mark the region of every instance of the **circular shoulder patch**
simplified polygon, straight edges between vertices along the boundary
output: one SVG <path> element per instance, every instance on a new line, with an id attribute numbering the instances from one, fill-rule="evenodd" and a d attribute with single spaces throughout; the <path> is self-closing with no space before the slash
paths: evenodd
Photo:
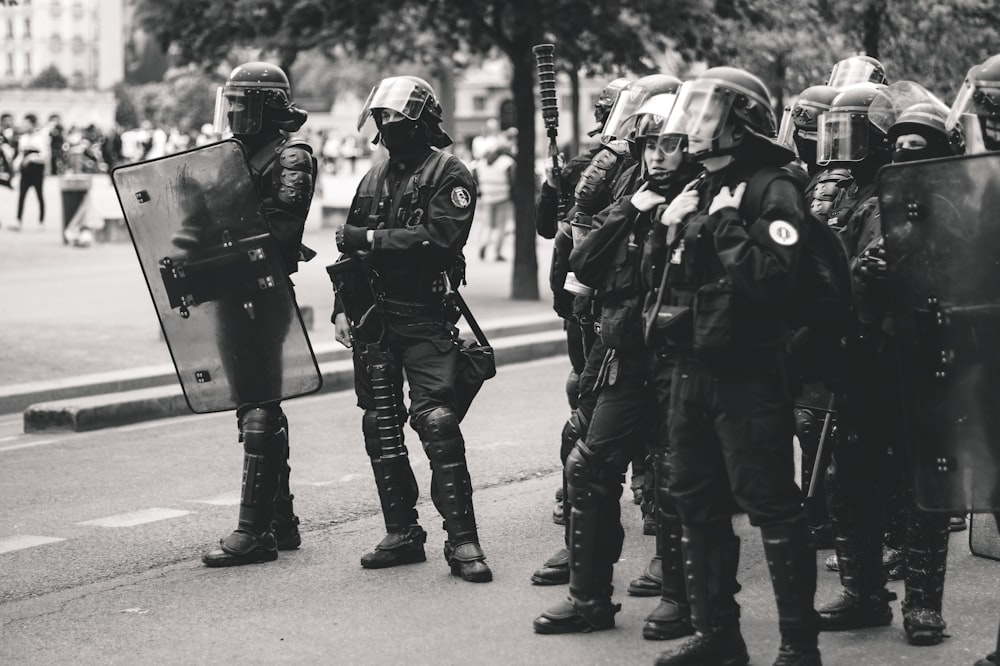
<path id="1" fill-rule="evenodd" d="M 468 207 L 471 202 L 471 197 L 469 192 L 466 188 L 459 186 L 453 188 L 450 195 L 452 203 L 457 207 L 463 209 Z"/>
<path id="2" fill-rule="evenodd" d="M 796 244 L 799 238 L 797 230 L 789 222 L 781 220 L 772 221 L 768 228 L 768 232 L 772 240 L 776 243 L 783 246 L 790 246 Z"/>

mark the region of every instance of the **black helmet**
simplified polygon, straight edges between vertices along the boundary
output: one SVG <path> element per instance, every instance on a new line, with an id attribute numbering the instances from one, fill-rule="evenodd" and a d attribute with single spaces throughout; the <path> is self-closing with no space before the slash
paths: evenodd
<path id="1" fill-rule="evenodd" d="M 884 66 L 880 61 L 872 57 L 864 55 L 855 55 L 843 59 L 837 62 L 831 70 L 827 85 L 837 88 L 866 82 L 878 84 L 888 84 Z"/>
<path id="2" fill-rule="evenodd" d="M 961 154 L 963 150 L 960 132 L 951 132 L 946 129 L 947 107 L 929 102 L 923 102 L 913 105 L 901 112 L 889 130 L 887 138 L 890 146 L 895 146 L 893 162 L 911 161 L 944 157 Z M 897 141 L 901 136 L 917 134 L 924 140 L 924 145 L 918 148 L 897 146 Z"/>
<path id="3" fill-rule="evenodd" d="M 230 130 L 237 135 L 250 135 L 259 133 L 268 123 L 282 130 L 295 131 L 305 122 L 306 112 L 293 107 L 288 77 L 280 67 L 266 62 L 255 61 L 242 64 L 233 69 L 225 84 L 217 92 L 215 115 L 215 127 L 220 134 Z"/>
<path id="4" fill-rule="evenodd" d="M 946 125 L 950 132 L 961 125 L 965 132 L 966 145 L 970 152 L 985 150 L 995 151 L 1000 150 L 1000 53 L 970 69 L 952 106 Z"/>
<path id="5" fill-rule="evenodd" d="M 816 146 L 819 117 L 830 108 L 830 104 L 838 93 L 838 89 L 825 85 L 816 85 L 805 89 L 799 95 L 794 104 L 785 108 L 778 134 L 778 143 L 797 153 L 799 157 L 811 167 L 816 163 Z"/>
<path id="6" fill-rule="evenodd" d="M 626 88 L 630 84 L 630 80 L 623 77 L 615 79 L 607 84 L 600 93 L 594 105 L 594 117 L 598 127 L 588 132 L 588 136 L 595 136 L 601 132 L 614 104 L 617 99 L 619 92 Z"/>
<path id="7" fill-rule="evenodd" d="M 604 125 L 600 140 L 602 144 L 609 145 L 626 139 L 634 124 L 636 111 L 648 99 L 655 95 L 674 93 L 680 88 L 681 81 L 672 75 L 662 74 L 653 74 L 639 78 L 620 91 Z"/>
<path id="8" fill-rule="evenodd" d="M 664 129 L 664 135 L 686 135 L 690 156 L 701 158 L 733 153 L 750 136 L 756 137 L 771 148 L 778 148 L 781 158 L 787 161 L 792 158 L 791 153 L 776 144 L 777 127 L 767 88 L 759 78 L 741 69 L 730 67 L 715 67 L 707 70 L 681 87 L 677 101 Z M 725 127 L 734 127 L 730 140 L 723 138 Z"/>
<path id="9" fill-rule="evenodd" d="M 872 83 L 860 83 L 846 87 L 832 101 L 829 109 L 820 117 L 817 150 L 817 163 L 824 166 L 831 163 L 862 162 L 876 151 L 886 149 L 885 132 L 869 121 L 869 110 L 873 101 L 886 86 Z"/>
<path id="10" fill-rule="evenodd" d="M 427 135 L 431 145 L 441 148 L 451 145 L 453 139 L 439 126 L 443 119 L 442 108 L 431 85 L 423 79 L 415 76 L 397 76 L 383 79 L 372 89 L 358 118 L 357 127 L 359 132 L 374 109 L 387 109 L 398 112 L 408 120 L 420 122 L 427 131 Z"/>

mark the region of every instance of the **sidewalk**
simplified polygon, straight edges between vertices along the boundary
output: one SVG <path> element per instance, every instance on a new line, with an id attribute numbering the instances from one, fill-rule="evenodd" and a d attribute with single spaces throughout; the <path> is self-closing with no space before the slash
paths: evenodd
<path id="1" fill-rule="evenodd" d="M 88 380 L 91 375 L 140 375 L 160 373 L 173 366 L 131 243 L 97 243 L 84 249 L 62 244 L 62 209 L 58 177 L 45 179 L 46 224 L 38 226 L 36 201 L 29 194 L 22 231 L 11 231 L 16 211 L 16 191 L 0 190 L 0 389 L 29 384 L 66 385 Z M 329 320 L 333 295 L 324 267 L 338 257 L 332 229 L 321 227 L 322 200 L 340 206 L 354 188 L 352 179 L 326 177 L 323 198 L 315 200 L 303 241 L 320 254 L 311 262 L 302 265 L 293 278 L 300 308 L 311 309 L 314 321 L 309 332 L 314 349 L 321 350 L 337 346 Z M 511 263 L 482 262 L 474 252 L 469 252 L 469 284 L 463 292 L 480 322 L 495 324 L 510 320 L 551 320 L 552 330 L 561 326 L 550 306 L 546 285 L 549 244 L 539 240 L 539 281 L 542 301 L 513 301 L 509 299 Z"/>

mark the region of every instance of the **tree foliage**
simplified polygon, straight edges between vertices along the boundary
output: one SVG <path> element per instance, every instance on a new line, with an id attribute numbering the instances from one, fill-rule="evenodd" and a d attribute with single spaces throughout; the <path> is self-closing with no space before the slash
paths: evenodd
<path id="1" fill-rule="evenodd" d="M 58 69 L 55 65 L 51 65 L 44 69 L 33 78 L 27 86 L 31 88 L 56 89 L 62 89 L 68 87 L 68 82 L 66 78 Z"/>
<path id="2" fill-rule="evenodd" d="M 118 101 L 116 120 L 123 127 L 137 127 L 143 120 L 162 127 L 176 127 L 182 131 L 195 132 L 204 124 L 212 122 L 214 114 L 214 91 L 219 82 L 194 67 L 169 71 L 164 81 L 131 86 L 119 85 L 115 90 Z"/>
<path id="3" fill-rule="evenodd" d="M 274 60 L 292 75 L 300 54 L 317 52 L 334 64 L 349 57 L 370 67 L 364 72 L 304 70 L 310 85 L 364 90 L 380 76 L 425 71 L 443 73 L 458 70 L 477 56 L 502 54 L 511 64 L 511 91 L 518 119 L 518 166 L 515 196 L 516 235 L 512 295 L 516 298 L 538 298 L 533 212 L 535 191 L 534 158 L 536 147 L 533 45 L 546 41 L 556 43 L 557 64 L 563 69 L 612 76 L 663 70 L 685 77 L 689 66 L 734 65 L 758 74 L 772 90 L 776 107 L 808 86 L 825 82 L 832 64 L 849 54 L 868 53 L 884 61 L 891 79 L 914 78 L 949 102 L 968 68 L 997 50 L 1000 0 L 807 0 L 791 3 L 780 0 L 496 0 L 279 0 L 137 0 L 137 15 L 145 28 L 181 60 L 224 75 L 247 47 L 262 58 Z"/>

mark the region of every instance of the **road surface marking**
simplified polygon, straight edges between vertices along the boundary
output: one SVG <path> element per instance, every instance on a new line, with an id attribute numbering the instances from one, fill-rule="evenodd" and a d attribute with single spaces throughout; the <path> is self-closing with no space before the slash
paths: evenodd
<path id="1" fill-rule="evenodd" d="M 0 539 L 0 554 L 28 548 L 41 545 L 63 541 L 65 539 L 53 537 L 22 535 Z"/>
<path id="2" fill-rule="evenodd" d="M 40 441 L 29 442 L 21 444 L 4 447 L 0 447 L 0 452 L 11 451 L 21 449 L 30 448 L 38 446 L 47 445 L 55 442 L 58 440 L 38 440 Z"/>
<path id="3" fill-rule="evenodd" d="M 228 492 L 212 497 L 201 499 L 191 500 L 187 500 L 187 502 L 213 505 L 220 506 L 230 506 L 239 505 L 242 497 L 238 491 L 236 492 Z"/>
<path id="4" fill-rule="evenodd" d="M 77 523 L 75 524 L 84 526 L 113 527 L 128 527 L 183 516 L 194 512 L 180 510 L 160 508 L 151 508 L 143 510 L 132 512 Z"/>

